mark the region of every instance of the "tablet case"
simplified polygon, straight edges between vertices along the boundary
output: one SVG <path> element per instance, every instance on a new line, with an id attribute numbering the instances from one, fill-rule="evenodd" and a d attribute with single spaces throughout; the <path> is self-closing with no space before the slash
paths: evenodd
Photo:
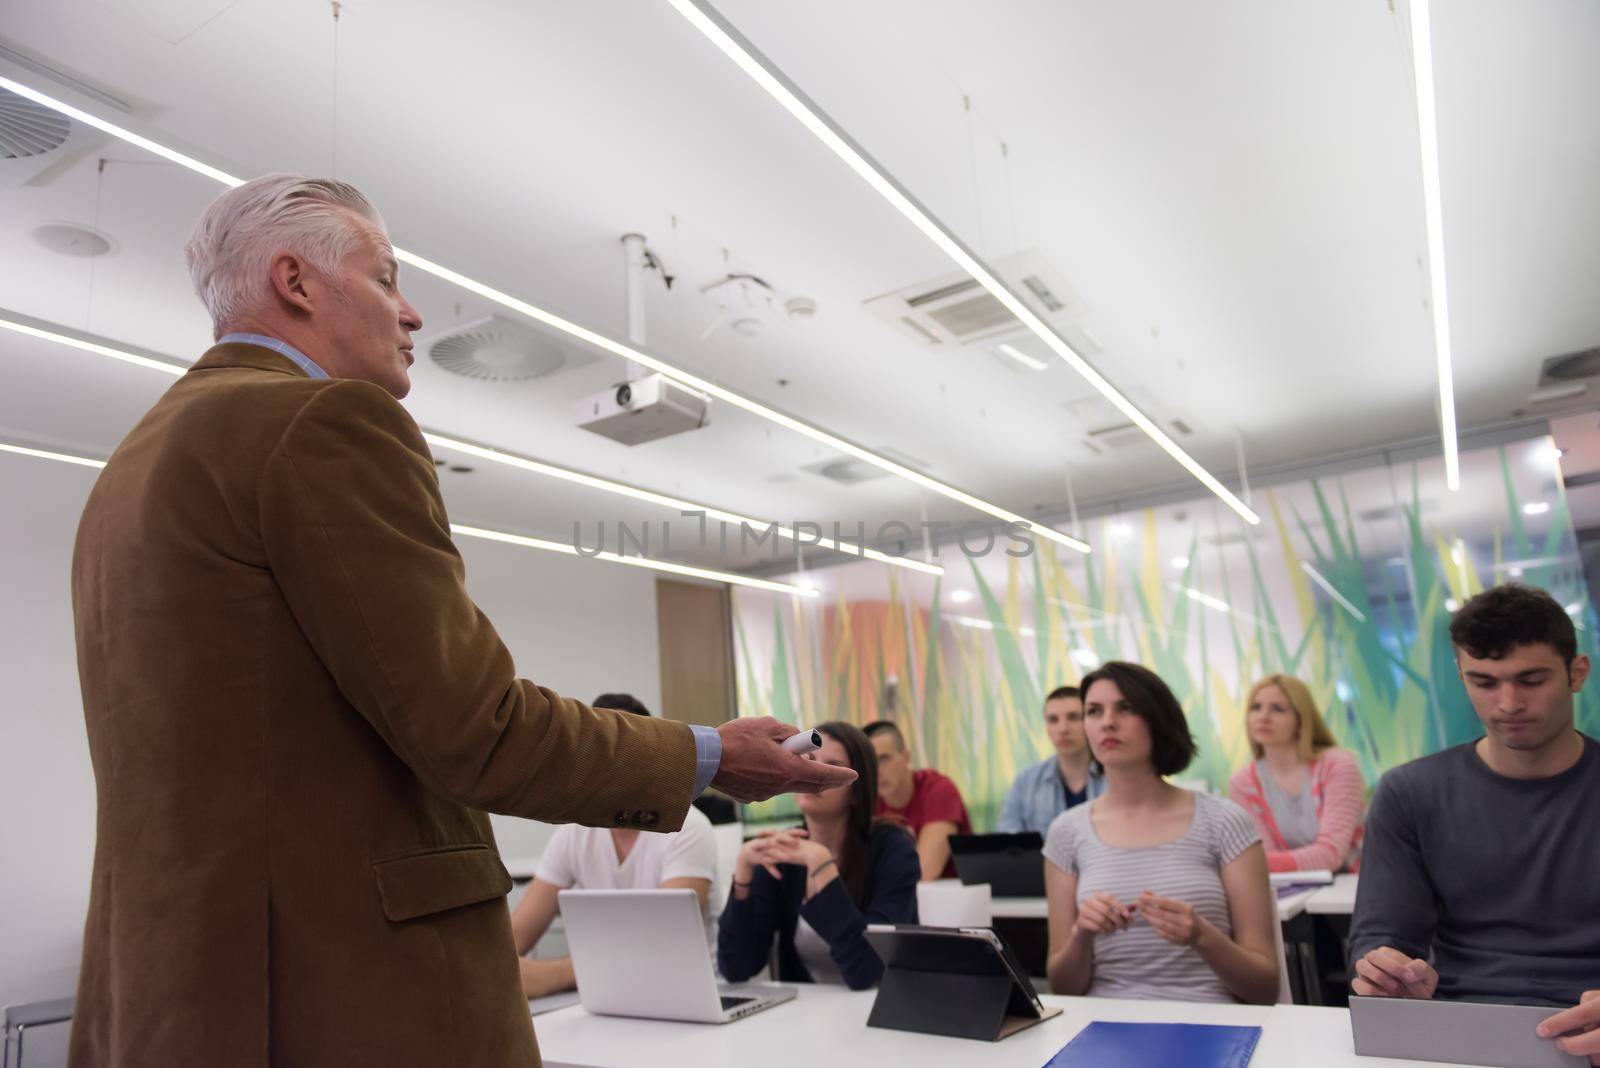
<path id="1" fill-rule="evenodd" d="M 1407 999 L 1351 996 L 1349 1000 L 1354 1050 L 1359 1055 L 1497 1066 L 1514 1064 L 1522 1068 L 1587 1068 L 1589 1058 L 1563 1053 L 1552 1039 L 1540 1039 L 1534 1031 L 1540 1022 L 1562 1010 L 1556 1007 L 1460 1001 Z"/>
<path id="2" fill-rule="evenodd" d="M 1060 1014 L 1062 1009 L 1045 1009 L 994 932 L 905 926 L 867 928 L 866 936 L 886 966 L 867 1026 L 994 1042 Z"/>

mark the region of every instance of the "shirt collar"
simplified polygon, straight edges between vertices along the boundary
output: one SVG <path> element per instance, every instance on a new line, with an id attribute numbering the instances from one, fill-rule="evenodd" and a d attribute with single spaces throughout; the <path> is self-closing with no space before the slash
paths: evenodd
<path id="1" fill-rule="evenodd" d="M 310 358 L 290 344 L 274 338 L 252 333 L 230 333 L 217 339 L 217 344 L 232 343 L 251 344 L 274 351 L 286 357 L 298 366 L 312 379 L 327 379 L 331 377 Z"/>

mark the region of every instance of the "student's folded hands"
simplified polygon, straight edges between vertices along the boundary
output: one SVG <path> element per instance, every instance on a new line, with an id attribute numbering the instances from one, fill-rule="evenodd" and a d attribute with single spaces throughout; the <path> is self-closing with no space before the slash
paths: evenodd
<path id="1" fill-rule="evenodd" d="M 1175 945 L 1192 946 L 1198 939 L 1205 921 L 1195 911 L 1191 904 L 1173 899 L 1165 899 L 1146 889 L 1136 901 L 1133 907 L 1164 940 Z"/>
<path id="2" fill-rule="evenodd" d="M 1089 934 L 1107 934 L 1128 928 L 1135 911 L 1131 906 L 1125 906 L 1112 894 L 1106 891 L 1099 891 L 1085 897 L 1078 904 L 1075 928 Z"/>
<path id="3" fill-rule="evenodd" d="M 1600 988 L 1583 992 L 1579 1004 L 1547 1019 L 1538 1026 L 1539 1037 L 1549 1038 L 1564 1034 L 1557 1042 L 1558 1047 L 1569 1055 L 1588 1055 L 1591 1065 L 1600 1065 Z"/>
<path id="4" fill-rule="evenodd" d="M 1439 977 L 1434 968 L 1423 960 L 1410 957 L 1391 947 L 1383 946 L 1369 952 L 1356 962 L 1356 976 L 1352 977 L 1351 988 L 1356 995 L 1365 996 L 1429 999 L 1433 996 Z"/>

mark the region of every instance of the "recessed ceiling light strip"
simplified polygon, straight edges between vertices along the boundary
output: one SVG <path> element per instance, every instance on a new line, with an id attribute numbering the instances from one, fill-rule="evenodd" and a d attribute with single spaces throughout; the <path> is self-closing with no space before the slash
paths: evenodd
<path id="1" fill-rule="evenodd" d="M 580 553 L 574 546 L 512 533 L 452 523 L 451 530 L 458 535 L 502 542 L 526 548 L 540 549 L 588 559 L 598 559 L 673 574 L 710 580 L 796 596 L 817 596 L 817 590 L 742 575 L 657 560 L 625 556 L 607 551 Z M 79 455 L 29 447 L 0 441 L 0 452 L 20 455 L 98 469 L 106 467 L 106 461 Z"/>
<path id="2" fill-rule="evenodd" d="M 941 250 L 1158 445 L 1245 520 L 1256 525 L 1261 518 L 1134 405 L 1008 288 L 978 257 L 878 165 L 746 39 L 710 5 L 699 0 L 667 0 L 688 21 Z"/>
<path id="3" fill-rule="evenodd" d="M 579 325 L 416 254 L 397 247 L 393 250 L 397 259 L 452 284 L 604 350 L 657 371 L 678 382 L 848 454 L 913 483 L 1009 523 L 1020 524 L 1033 533 L 1079 551 L 1089 552 L 1087 543 L 982 500 L 853 443 L 667 363 L 622 342 Z M 89 125 L 231 187 L 243 184 L 243 180 L 105 120 L 1 75 L 0 85 Z"/>
<path id="4" fill-rule="evenodd" d="M 799 542 L 802 534 L 790 527 L 613 481 L 493 448 L 478 445 L 425 430 L 423 436 L 431 446 L 449 449 L 487 461 L 502 464 L 685 512 L 702 512 L 709 518 L 736 525 L 747 525 L 755 530 L 772 529 L 782 539 Z M 842 553 L 859 556 L 933 575 L 941 575 L 945 572 L 942 566 L 891 554 L 818 535 L 817 539 L 806 538 L 807 543 Z"/>
<path id="5" fill-rule="evenodd" d="M 811 597 L 818 596 L 816 589 L 658 560 L 627 556 L 605 551 L 580 553 L 576 547 L 564 543 L 453 523 L 449 526 L 455 534 L 581 557 L 587 559 L 597 559 L 674 574 L 717 581 L 796 596 Z"/>
<path id="6" fill-rule="evenodd" d="M 800 533 L 786 526 L 658 493 L 496 449 L 471 443 L 423 429 L 423 435 L 430 445 L 452 449 L 481 459 L 683 511 L 704 511 L 708 517 L 735 524 L 747 524 L 758 531 L 769 527 L 785 540 L 798 541 Z M 0 328 L 178 376 L 188 369 L 174 361 L 133 352 L 84 337 L 73 335 L 40 320 L 20 321 L 23 317 L 11 318 L 0 313 Z M 821 547 L 935 575 L 944 574 L 943 566 L 903 557 L 898 557 L 848 542 L 818 537 L 807 542 Z"/>
<path id="7" fill-rule="evenodd" d="M 1429 4 L 1428 0 L 1410 0 L 1410 25 L 1428 250 L 1430 297 L 1438 381 L 1442 442 L 1448 490 L 1455 491 L 1460 489 L 1459 452 L 1453 386 L 1453 369 L 1442 223 L 1442 207 Z"/>
<path id="8" fill-rule="evenodd" d="M 34 458 L 51 460 L 99 469 L 106 467 L 106 461 L 77 455 L 33 448 L 0 441 L 0 451 Z"/>

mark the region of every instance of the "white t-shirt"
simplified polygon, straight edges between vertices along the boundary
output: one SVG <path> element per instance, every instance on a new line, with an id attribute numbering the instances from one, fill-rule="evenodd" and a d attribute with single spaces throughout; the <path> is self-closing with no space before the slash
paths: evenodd
<path id="1" fill-rule="evenodd" d="M 548 843 L 536 869 L 536 878 L 562 889 L 654 889 L 667 880 L 679 878 L 703 878 L 709 880 L 712 889 L 702 913 L 709 946 L 715 945 L 715 919 L 720 912 L 716 841 L 708 817 L 691 806 L 680 831 L 670 833 L 640 832 L 625 861 L 619 864 L 610 830 L 569 824 L 560 826 Z"/>

